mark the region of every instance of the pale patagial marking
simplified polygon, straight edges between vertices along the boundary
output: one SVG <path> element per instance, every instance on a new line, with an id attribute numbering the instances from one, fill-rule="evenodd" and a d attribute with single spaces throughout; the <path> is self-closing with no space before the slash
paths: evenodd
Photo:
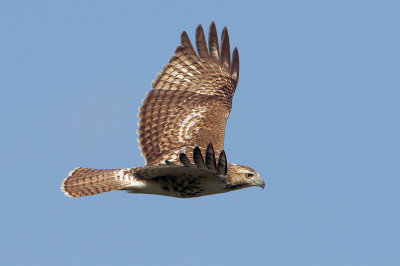
<path id="1" fill-rule="evenodd" d="M 198 122 L 200 121 L 203 116 L 202 113 L 206 112 L 208 107 L 204 106 L 202 107 L 198 107 L 197 110 L 192 110 L 190 114 L 186 117 L 179 128 L 179 131 L 178 138 L 180 142 L 184 142 L 186 139 L 190 139 L 192 134 L 189 134 L 189 130 Z"/>

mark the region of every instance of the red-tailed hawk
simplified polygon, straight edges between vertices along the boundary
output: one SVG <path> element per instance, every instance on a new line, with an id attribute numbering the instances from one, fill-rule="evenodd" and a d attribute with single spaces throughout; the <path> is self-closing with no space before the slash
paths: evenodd
<path id="1" fill-rule="evenodd" d="M 235 47 L 231 60 L 229 38 L 227 28 L 223 28 L 220 47 L 214 22 L 210 26 L 207 46 L 202 26 L 196 28 L 196 53 L 185 31 L 181 35 L 181 45 L 176 48 L 175 53 L 152 84 L 152 89 L 146 96 L 140 109 L 139 118 L 138 140 L 146 163 L 144 167 L 117 169 L 101 169 L 79 168 L 72 170 L 63 182 L 61 188 L 67 196 L 76 197 L 91 195 L 116 190 L 125 190 L 132 193 L 153 194 L 185 198 L 195 197 L 227 192 L 252 186 L 265 187 L 264 182 L 258 173 L 249 167 L 228 163 L 223 148 L 226 121 L 231 111 L 232 99 L 239 79 L 239 53 Z"/>

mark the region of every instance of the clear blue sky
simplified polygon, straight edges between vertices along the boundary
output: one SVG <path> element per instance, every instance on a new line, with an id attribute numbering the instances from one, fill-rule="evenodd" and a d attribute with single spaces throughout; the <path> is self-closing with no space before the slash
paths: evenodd
<path id="1" fill-rule="evenodd" d="M 144 1 L 140 4 L 129 1 L 2 1 L 0 5 L 0 58 L 1 172 L 0 265 L 336 265 L 400 265 L 400 107 L 400 33 L 400 4 L 396 1 L 280 1 L 240 2 L 207 1 Z M 151 83 L 178 45 L 181 31 L 185 29 L 193 40 L 196 24 L 208 25 L 214 19 L 220 33 L 225 24 L 229 30 L 232 48 L 238 46 L 241 60 L 240 79 L 227 129 L 225 147 L 229 161 L 248 165 L 258 170 L 267 182 L 266 190 L 252 188 L 230 193 L 194 199 L 181 199 L 113 192 L 91 197 L 72 199 L 65 197 L 59 189 L 61 180 L 75 167 L 112 168 L 140 166 L 144 164 L 136 139 L 137 110 Z"/>

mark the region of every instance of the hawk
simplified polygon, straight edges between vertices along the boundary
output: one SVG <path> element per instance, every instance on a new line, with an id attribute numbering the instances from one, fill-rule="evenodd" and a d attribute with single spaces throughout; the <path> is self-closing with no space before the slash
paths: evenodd
<path id="1" fill-rule="evenodd" d="M 79 167 L 71 171 L 62 183 L 61 189 L 68 197 L 78 197 L 92 195 L 115 190 L 124 190 L 133 193 L 153 194 L 184 198 L 196 197 L 227 192 L 253 186 L 265 187 L 264 182 L 258 173 L 250 167 L 229 163 L 223 148 L 226 122 L 231 110 L 233 96 L 239 79 L 239 58 L 238 49 L 234 48 L 231 59 L 228 30 L 224 27 L 219 45 L 215 23 L 211 22 L 209 30 L 207 46 L 203 29 L 200 24 L 196 30 L 196 53 L 187 34 L 184 30 L 181 35 L 181 45 L 177 47 L 173 55 L 152 84 L 152 89 L 146 96 L 139 110 L 139 119 L 138 140 L 146 165 L 141 167 L 118 169 L 92 169 Z"/>

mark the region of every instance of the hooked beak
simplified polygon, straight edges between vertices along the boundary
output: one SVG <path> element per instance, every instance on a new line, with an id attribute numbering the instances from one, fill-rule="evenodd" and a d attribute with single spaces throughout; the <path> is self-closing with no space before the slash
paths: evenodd
<path id="1" fill-rule="evenodd" d="M 265 183 L 263 180 L 262 183 L 258 186 L 263 189 L 265 188 Z"/>

